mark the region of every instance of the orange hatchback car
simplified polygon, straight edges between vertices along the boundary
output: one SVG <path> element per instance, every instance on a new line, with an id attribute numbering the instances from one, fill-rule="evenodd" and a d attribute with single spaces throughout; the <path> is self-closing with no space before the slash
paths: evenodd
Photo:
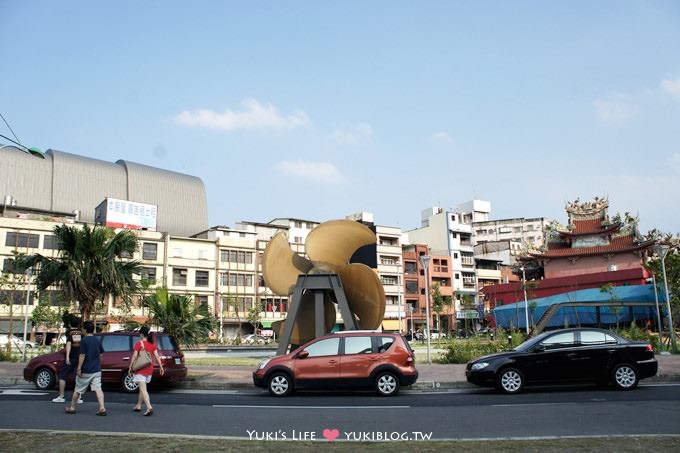
<path id="1" fill-rule="evenodd" d="M 346 331 L 318 337 L 285 355 L 272 357 L 262 362 L 253 374 L 253 379 L 255 386 L 268 389 L 271 395 L 281 397 L 286 396 L 299 389 L 324 389 L 341 390 L 353 388 L 373 388 L 379 395 L 390 396 L 397 394 L 401 386 L 414 384 L 418 377 L 413 350 L 400 334 L 394 333 L 355 331 Z"/>

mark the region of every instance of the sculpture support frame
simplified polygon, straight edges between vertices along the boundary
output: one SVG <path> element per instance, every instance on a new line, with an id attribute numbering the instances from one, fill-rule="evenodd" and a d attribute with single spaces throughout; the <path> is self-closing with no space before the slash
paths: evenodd
<path id="1" fill-rule="evenodd" d="M 346 330 L 357 330 L 357 323 L 349 307 L 339 275 L 331 272 L 326 274 L 307 274 L 299 275 L 292 297 L 288 314 L 282 335 L 279 338 L 279 346 L 277 350 L 277 355 L 282 355 L 287 353 L 294 326 L 302 305 L 302 296 L 305 291 L 314 291 L 315 334 L 316 337 L 326 334 L 324 322 L 325 318 L 324 297 L 325 293 L 334 293 Z"/>

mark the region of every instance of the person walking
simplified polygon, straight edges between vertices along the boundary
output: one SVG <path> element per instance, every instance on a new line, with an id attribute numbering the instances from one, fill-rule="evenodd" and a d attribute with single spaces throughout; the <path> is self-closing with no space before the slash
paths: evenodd
<path id="1" fill-rule="evenodd" d="M 79 355 L 79 347 L 83 330 L 79 326 L 80 322 L 79 318 L 71 314 L 66 314 L 64 321 L 66 325 L 67 331 L 65 353 L 65 361 L 58 373 L 59 382 L 58 383 L 59 392 L 58 396 L 51 400 L 55 403 L 65 403 L 65 393 L 66 381 L 69 375 L 74 375 L 77 367 Z M 82 399 L 78 399 L 78 404 L 83 403 Z"/>
<path id="2" fill-rule="evenodd" d="M 151 356 L 155 358 L 159 365 L 161 377 L 164 373 L 164 369 L 159 356 L 158 350 L 151 337 L 149 327 L 145 326 L 140 328 L 140 340 L 134 346 L 134 351 L 129 368 L 128 373 L 133 376 L 133 382 L 137 382 L 139 391 L 137 403 L 132 410 L 136 412 L 141 412 L 143 403 L 146 408 L 143 416 L 152 416 L 154 411 L 150 401 L 147 385 L 151 380 L 153 373 L 153 361 L 146 367 L 133 371 L 133 366 L 142 351 L 146 351 Z"/>
<path id="3" fill-rule="evenodd" d="M 101 386 L 101 356 L 103 349 L 99 340 L 94 335 L 95 326 L 93 322 L 88 321 L 84 323 L 85 337 L 81 339 L 80 346 L 80 350 L 76 372 L 76 383 L 74 393 L 70 405 L 65 408 L 66 414 L 75 414 L 75 406 L 81 394 L 87 391 L 88 387 L 95 392 L 99 406 L 96 415 L 102 416 L 106 416 L 107 413 L 104 402 L 104 396 Z"/>

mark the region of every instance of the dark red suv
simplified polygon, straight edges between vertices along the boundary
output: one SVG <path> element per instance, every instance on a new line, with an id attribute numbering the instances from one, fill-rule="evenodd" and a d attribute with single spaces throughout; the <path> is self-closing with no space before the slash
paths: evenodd
<path id="1" fill-rule="evenodd" d="M 109 332 L 94 334 L 101 341 L 104 352 L 101 357 L 102 377 L 102 383 L 121 384 L 126 391 L 133 392 L 137 390 L 138 384 L 132 381 L 132 377 L 128 375 L 129 362 L 133 352 L 133 346 L 140 338 L 138 332 Z M 153 332 L 154 341 L 159 350 L 159 355 L 164 366 L 165 374 L 161 376 L 157 365 L 155 365 L 152 383 L 176 383 L 187 377 L 187 370 L 184 359 L 184 355 L 173 338 L 167 334 Z M 23 374 L 25 380 L 34 382 L 36 387 L 41 390 L 47 390 L 53 388 L 57 381 L 58 372 L 64 364 L 65 358 L 65 349 L 54 353 L 38 356 L 30 360 L 24 370 Z M 66 382 L 73 382 L 75 377 L 71 375 Z"/>
<path id="2" fill-rule="evenodd" d="M 346 331 L 318 337 L 285 355 L 273 357 L 262 362 L 253 374 L 254 384 L 258 387 L 267 388 L 272 396 L 287 396 L 296 389 L 323 388 L 327 389 L 372 388 L 380 395 L 389 396 L 397 394 L 401 386 L 414 384 L 418 377 L 413 350 L 400 334 L 390 333 L 355 331 Z"/>

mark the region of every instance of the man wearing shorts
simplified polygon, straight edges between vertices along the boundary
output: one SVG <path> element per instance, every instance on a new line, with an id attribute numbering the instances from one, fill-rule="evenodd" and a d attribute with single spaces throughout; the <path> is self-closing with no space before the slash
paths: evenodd
<path id="1" fill-rule="evenodd" d="M 89 321 L 84 324 L 85 333 L 85 337 L 81 339 L 80 350 L 76 372 L 76 381 L 73 396 L 70 405 L 65 408 L 65 412 L 69 414 L 75 414 L 75 406 L 81 394 L 87 391 L 88 387 L 95 392 L 99 406 L 96 415 L 103 416 L 107 415 L 104 403 L 104 396 L 101 386 L 101 366 L 100 357 L 103 350 L 100 342 L 98 338 L 94 337 L 94 324 Z"/>
<path id="2" fill-rule="evenodd" d="M 58 385 L 59 389 L 59 393 L 57 397 L 51 400 L 53 403 L 65 403 L 65 393 L 66 381 L 69 375 L 74 375 L 77 367 L 79 352 L 79 347 L 82 334 L 81 328 L 79 327 L 80 319 L 72 315 L 68 315 L 66 322 L 68 326 L 66 341 L 65 358 L 65 362 L 61 368 L 58 375 L 59 381 Z M 78 399 L 78 404 L 82 404 L 82 399 Z"/>

